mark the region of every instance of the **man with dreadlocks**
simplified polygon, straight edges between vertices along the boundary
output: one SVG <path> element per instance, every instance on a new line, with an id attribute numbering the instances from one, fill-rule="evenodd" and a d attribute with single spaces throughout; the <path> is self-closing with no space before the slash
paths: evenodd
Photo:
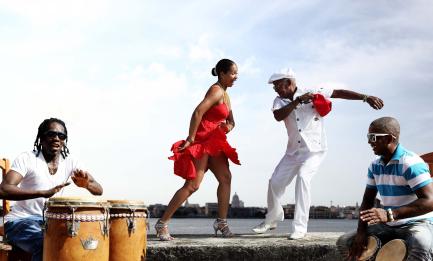
<path id="1" fill-rule="evenodd" d="M 63 120 L 52 118 L 45 120 L 40 124 L 35 142 L 33 151 L 23 153 L 15 159 L 10 170 L 0 185 L 0 196 L 3 198 L 17 201 L 10 212 L 5 217 L 5 231 L 6 239 L 12 244 L 32 254 L 32 260 L 42 260 L 43 240 L 43 234 L 41 227 L 43 222 L 42 217 L 42 212 L 46 198 L 50 198 L 69 184 L 69 176 L 77 186 L 84 188 L 94 195 L 100 195 L 104 192 L 101 186 L 87 171 L 82 170 L 74 159 L 69 156 L 69 150 L 66 145 L 68 136 L 67 129 Z"/>

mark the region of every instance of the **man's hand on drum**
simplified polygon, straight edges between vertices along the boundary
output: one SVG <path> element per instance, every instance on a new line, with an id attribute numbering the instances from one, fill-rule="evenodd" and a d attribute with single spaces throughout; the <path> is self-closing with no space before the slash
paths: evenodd
<path id="1" fill-rule="evenodd" d="M 79 169 L 75 169 L 77 170 L 74 170 L 72 175 L 71 178 L 73 181 L 78 187 L 87 188 L 89 187 L 90 180 L 90 176 L 88 172 Z"/>
<path id="2" fill-rule="evenodd" d="M 72 183 L 68 182 L 66 182 L 62 184 L 56 186 L 51 189 L 47 190 L 41 192 L 42 196 L 46 198 L 50 198 L 51 197 L 62 189 L 66 186 L 70 185 Z"/>
<path id="3" fill-rule="evenodd" d="M 387 214 L 385 210 L 381 208 L 370 208 L 372 209 L 365 210 L 360 212 L 360 219 L 370 225 L 387 222 L 388 220 Z"/>
<path id="4" fill-rule="evenodd" d="M 368 239 L 366 234 L 364 233 L 357 233 L 352 243 L 352 245 L 350 249 L 349 248 L 349 253 L 347 259 L 345 260 L 359 260 L 359 258 L 363 252 L 364 251 L 366 250 L 368 241 L 366 240 Z"/>

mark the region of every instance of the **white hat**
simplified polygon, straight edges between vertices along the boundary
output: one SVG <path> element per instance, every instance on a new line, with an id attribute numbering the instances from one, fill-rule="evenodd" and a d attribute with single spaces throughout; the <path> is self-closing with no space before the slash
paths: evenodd
<path id="1" fill-rule="evenodd" d="M 275 81 L 282 79 L 295 79 L 295 75 L 294 71 L 290 68 L 286 71 L 277 72 L 273 74 L 272 74 L 268 81 L 269 84 L 271 84 Z"/>

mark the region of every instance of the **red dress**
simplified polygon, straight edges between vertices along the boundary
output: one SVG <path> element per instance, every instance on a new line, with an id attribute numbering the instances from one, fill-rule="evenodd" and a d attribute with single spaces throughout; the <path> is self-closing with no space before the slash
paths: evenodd
<path id="1" fill-rule="evenodd" d="M 182 140 L 177 142 L 172 145 L 171 150 L 174 155 L 168 158 L 174 161 L 174 173 L 179 176 L 185 179 L 190 180 L 196 178 L 196 170 L 193 162 L 193 158 L 197 159 L 201 158 L 205 153 L 211 156 L 215 156 L 221 152 L 234 163 L 240 165 L 236 149 L 231 147 L 227 140 L 227 136 L 223 129 L 219 127 L 220 123 L 225 121 L 230 113 L 225 103 L 221 103 L 212 107 L 204 114 L 200 123 L 195 137 L 195 141 L 188 147 L 184 150 L 179 152 L 178 148 L 186 141 Z"/>

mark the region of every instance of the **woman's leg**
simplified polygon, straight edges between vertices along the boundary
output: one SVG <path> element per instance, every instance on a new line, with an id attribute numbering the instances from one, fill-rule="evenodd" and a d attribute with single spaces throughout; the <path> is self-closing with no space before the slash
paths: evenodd
<path id="1" fill-rule="evenodd" d="M 194 160 L 194 163 L 196 171 L 196 178 L 192 180 L 187 180 L 181 188 L 175 193 L 170 202 L 168 206 L 160 220 L 165 223 L 170 219 L 175 212 L 191 194 L 198 190 L 204 176 L 207 166 L 208 160 L 208 156 L 206 153 L 202 158 Z"/>
<path id="2" fill-rule="evenodd" d="M 231 186 L 231 174 L 227 157 L 222 153 L 216 156 L 209 157 L 209 168 L 214 174 L 219 184 L 217 189 L 218 207 L 218 217 L 221 219 L 226 219 L 227 217 L 228 210 L 230 198 Z"/>

